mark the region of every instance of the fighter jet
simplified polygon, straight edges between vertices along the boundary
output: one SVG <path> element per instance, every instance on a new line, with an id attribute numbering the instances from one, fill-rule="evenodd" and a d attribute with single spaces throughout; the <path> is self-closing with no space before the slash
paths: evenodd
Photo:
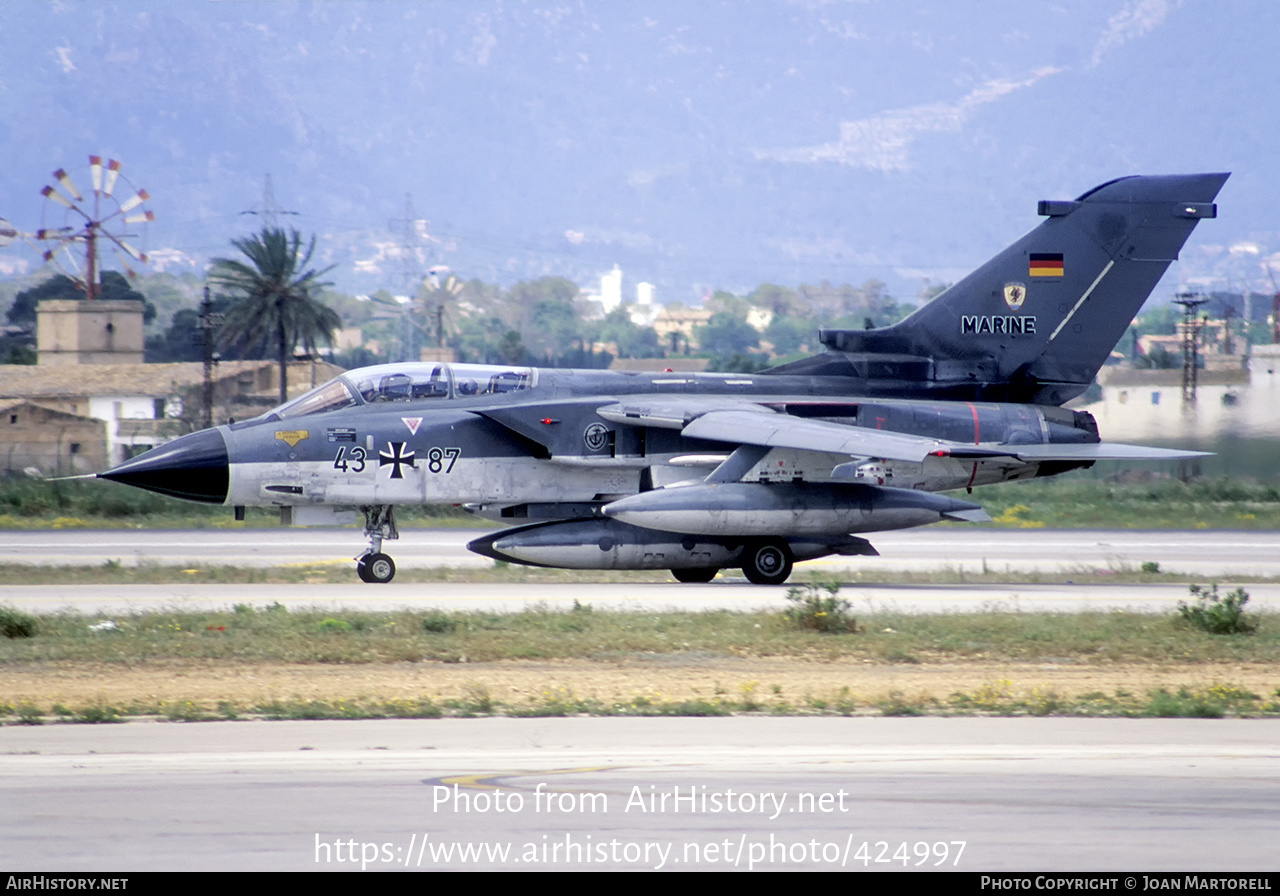
<path id="1" fill-rule="evenodd" d="M 1181 458 L 1197 453 L 1103 443 L 1092 415 L 1060 406 L 1084 391 L 1200 219 L 1216 217 L 1214 201 L 1228 174 L 1125 177 L 1105 183 L 1070 201 L 1040 201 L 1038 226 L 902 322 L 879 330 L 820 330 L 823 354 L 754 374 L 641 373 L 436 363 L 382 365 L 351 371 L 259 417 L 185 435 L 108 471 L 99 477 L 190 500 L 232 506 L 273 505 L 294 525 L 344 524 L 364 516 L 368 548 L 356 558 L 359 577 L 370 584 L 391 581 L 396 568 L 383 543 L 398 536 L 394 508 L 414 504 L 454 504 L 510 527 L 474 540 L 468 548 L 487 557 L 523 564 L 582 569 L 667 569 L 681 582 L 709 582 L 721 569 L 738 568 L 755 584 L 781 584 L 797 562 L 829 555 L 875 555 L 863 534 L 948 520 L 987 521 L 980 505 L 939 492 L 1061 473 L 1107 459 Z"/>

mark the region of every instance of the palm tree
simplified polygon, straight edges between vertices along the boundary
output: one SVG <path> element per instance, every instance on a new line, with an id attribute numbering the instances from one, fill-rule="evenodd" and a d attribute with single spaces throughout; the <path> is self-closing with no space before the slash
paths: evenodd
<path id="1" fill-rule="evenodd" d="M 265 349 L 274 342 L 278 353 L 281 404 L 288 400 L 287 363 L 291 349 L 300 343 L 310 354 L 320 341 L 331 345 L 333 331 L 341 327 L 342 321 L 336 312 L 312 297 L 328 284 L 319 279 L 333 267 L 318 271 L 308 267 L 315 247 L 314 235 L 303 253 L 299 231 L 266 227 L 253 237 L 231 240 L 233 244 L 252 264 L 236 259 L 216 258 L 211 268 L 210 279 L 236 299 L 223 324 L 223 342 L 246 349 Z"/>

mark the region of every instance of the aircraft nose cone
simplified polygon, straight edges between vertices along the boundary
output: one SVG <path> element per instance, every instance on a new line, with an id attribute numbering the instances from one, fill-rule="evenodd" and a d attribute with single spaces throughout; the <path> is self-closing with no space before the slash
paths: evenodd
<path id="1" fill-rule="evenodd" d="M 217 504 L 226 503 L 229 479 L 229 456 L 224 438 L 217 429 L 209 429 L 187 435 L 145 453 L 97 476 L 98 477 L 182 499 Z"/>

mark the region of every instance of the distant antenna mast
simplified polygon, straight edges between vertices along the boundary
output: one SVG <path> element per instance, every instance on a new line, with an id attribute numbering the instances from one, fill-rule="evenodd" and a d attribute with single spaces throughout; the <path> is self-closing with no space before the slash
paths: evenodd
<path id="1" fill-rule="evenodd" d="M 1266 267 L 1273 289 L 1273 304 L 1272 313 L 1270 317 L 1270 322 L 1272 329 L 1272 340 L 1273 344 L 1280 344 L 1280 288 L 1277 288 L 1276 280 L 1269 264 Z"/>
<path id="2" fill-rule="evenodd" d="M 410 301 L 402 310 L 402 360 L 418 360 L 419 350 L 417 335 L 419 327 L 412 319 L 414 311 L 414 299 L 423 279 L 423 259 L 421 249 L 421 236 L 427 229 L 428 222 L 417 217 L 411 194 L 406 193 L 403 217 L 389 221 L 389 229 L 399 233 L 400 276 L 403 292 Z"/>
<path id="3" fill-rule="evenodd" d="M 203 297 L 200 307 L 196 338 L 202 346 L 203 358 L 202 402 L 202 428 L 207 429 L 212 427 L 213 393 L 213 368 L 221 357 L 213 349 L 216 338 L 216 331 L 226 317 L 221 313 L 213 312 L 213 304 L 207 284 L 203 292 Z"/>
<path id="4" fill-rule="evenodd" d="M 1243 341 L 1243 353 L 1247 358 L 1251 353 L 1251 340 L 1252 304 L 1252 289 L 1247 279 L 1243 285 L 1243 310 L 1241 328 L 1241 333 Z"/>
<path id="5" fill-rule="evenodd" d="M 1194 404 L 1196 400 L 1198 357 L 1198 339 L 1201 323 L 1197 316 L 1197 309 L 1209 299 L 1187 292 L 1177 294 L 1173 302 L 1182 306 L 1184 315 L 1183 328 L 1183 359 L 1182 396 L 1184 403 Z"/>
<path id="6" fill-rule="evenodd" d="M 264 185 L 261 203 L 253 208 L 242 212 L 241 215 L 254 215 L 261 218 L 266 229 L 279 229 L 279 216 L 284 215 L 298 216 L 300 212 L 289 210 L 283 210 L 276 204 L 271 174 L 267 173 L 264 178 Z"/>
<path id="7" fill-rule="evenodd" d="M 406 193 L 403 217 L 389 221 L 389 229 L 399 232 L 400 275 L 405 293 L 411 297 L 422 280 L 421 231 L 425 231 L 428 223 L 417 216 L 411 194 Z"/>

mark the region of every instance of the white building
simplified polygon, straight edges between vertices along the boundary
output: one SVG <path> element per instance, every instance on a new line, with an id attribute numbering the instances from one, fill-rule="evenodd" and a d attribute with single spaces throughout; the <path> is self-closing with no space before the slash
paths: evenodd
<path id="1" fill-rule="evenodd" d="M 1124 442 L 1153 441 L 1202 445 L 1220 437 L 1280 439 L 1280 346 L 1254 346 L 1247 367 L 1197 370 L 1196 402 L 1185 406 L 1182 400 L 1182 369 L 1140 370 L 1124 367 L 1104 367 L 1097 380 L 1102 387 L 1102 400 L 1081 406 L 1095 416 L 1105 440 Z"/>
<path id="2" fill-rule="evenodd" d="M 632 309 L 630 316 L 631 321 L 637 326 L 646 327 L 652 326 L 658 315 L 664 309 L 654 301 L 655 291 L 653 284 L 646 282 L 640 282 L 636 286 L 637 302 Z"/>
<path id="3" fill-rule="evenodd" d="M 612 271 L 602 276 L 601 281 L 600 300 L 606 315 L 622 305 L 622 273 L 619 266 L 615 264 Z"/>

